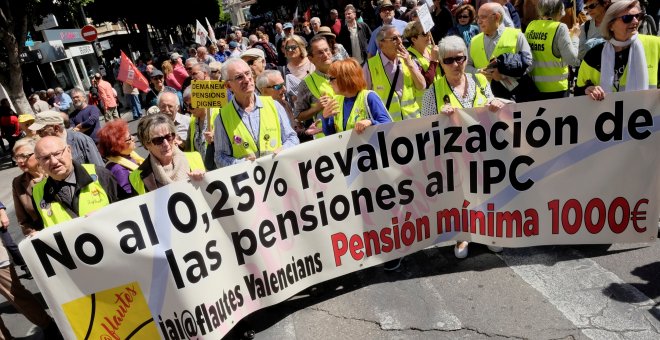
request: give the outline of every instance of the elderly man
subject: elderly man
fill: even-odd
[[[40,98],[38,93],[33,93],[29,98],[29,102],[33,110],[34,114],[49,110],[49,106],[48,103]]]
[[[65,129],[64,120],[61,112],[51,111],[45,111],[36,115],[35,122],[28,128],[36,132],[40,137],[53,136],[58,137],[65,141],[70,147],[71,152],[75,161],[81,164],[91,163],[102,167],[105,164],[93,140],[88,136],[80,132]]]
[[[74,110],[69,116],[73,131],[81,132],[90,137],[96,143],[98,143],[97,133],[100,128],[100,111],[96,105],[88,105],[87,96],[83,90],[75,87],[71,92],[73,102]]]
[[[64,91],[61,87],[57,87],[54,91],[55,95],[54,100],[53,107],[59,111],[68,113],[71,108],[72,100],[70,96],[66,93]]]
[[[97,73],[93,76],[97,83],[99,94],[105,107],[105,121],[107,122],[113,119],[120,119],[119,113],[117,107],[117,102],[116,93],[111,84],[103,79],[100,73]]]
[[[192,75],[191,70],[193,65],[198,64],[199,62],[196,57],[191,57],[185,60],[185,71],[186,69],[188,75],[186,79],[181,83],[182,85],[182,89],[184,89],[191,85],[190,84],[192,79]]]
[[[294,128],[299,124],[295,124],[295,120],[292,107],[286,95],[286,89],[285,82],[280,72],[275,70],[265,70],[256,80],[256,86],[262,94],[264,96],[269,96],[282,105],[286,111],[291,124]]]
[[[253,78],[255,79],[265,70],[266,66],[266,61],[264,52],[260,49],[256,48],[251,48],[241,53],[240,58],[246,62],[249,65],[253,72]]]
[[[208,65],[211,62],[215,61],[214,57],[208,54],[208,50],[205,46],[201,46],[197,48],[197,53],[196,57],[198,62],[200,63],[204,63]]]
[[[309,53],[308,57],[315,67],[315,71],[307,75],[298,87],[298,94],[294,108],[294,115],[297,121],[302,122],[306,122],[306,127],[312,123],[316,124],[317,129],[313,128],[311,132],[315,132],[314,138],[320,138],[325,135],[320,130],[323,107],[320,102],[320,98],[324,96],[335,96],[334,91],[329,82],[327,73],[332,63],[332,52],[325,37],[320,35],[312,38],[309,45]]]
[[[478,72],[484,74],[490,82],[493,93],[496,97],[515,100],[517,102],[536,100],[538,92],[529,74],[533,59],[530,47],[523,33],[516,29],[505,27],[503,21],[505,14],[504,9],[499,3],[485,3],[479,8],[477,21],[482,32],[472,38],[466,67],[466,71],[472,73]]]
[[[229,166],[247,160],[254,160],[259,157],[270,154],[277,154],[279,151],[300,144],[292,128],[284,108],[270,97],[260,97],[255,95],[255,86],[250,67],[241,59],[231,59],[223,65],[222,74],[227,86],[234,94],[233,99],[221,111],[215,122],[215,160],[218,167]]]
[[[403,33],[407,24],[406,22],[395,18],[395,8],[390,0],[383,0],[379,8],[379,14],[382,21],[382,25],[373,30],[372,34],[369,41],[368,48],[368,53],[369,57],[375,56],[379,49],[380,48],[376,38],[378,34],[384,26],[394,26],[398,32],[399,35],[403,35]]]
[[[363,69],[368,89],[373,90],[377,93],[385,105],[393,121],[398,121],[420,117],[420,105],[415,99],[415,90],[424,90],[426,83],[421,71],[421,67],[413,61],[408,51],[403,45],[401,36],[395,26],[386,25],[376,34],[380,51],[373,57],[369,58]]]
[[[102,165],[86,164],[81,164],[73,160],[71,149],[63,139],[53,136],[46,136],[37,142],[35,149],[35,157],[48,177],[35,185],[33,189],[33,196],[35,207],[44,223],[44,227],[50,227],[70,220],[77,217],[87,215],[118,200],[117,191],[117,184],[112,173]]]
[[[165,91],[160,93],[157,100],[157,104],[160,113],[166,114],[170,116],[174,122],[177,132],[177,139],[179,147],[183,150],[185,149],[188,138],[188,131],[190,127],[190,117],[181,113],[181,107],[178,95],[175,92]]]

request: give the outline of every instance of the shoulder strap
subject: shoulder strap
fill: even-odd
[[[390,90],[386,104],[386,107],[389,112],[390,105],[393,97],[393,95],[395,86],[396,86],[401,67],[403,67],[397,59],[397,68],[392,82],[390,85]]]

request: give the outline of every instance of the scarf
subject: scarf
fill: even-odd
[[[152,155],[149,158],[156,181],[159,185],[159,187],[181,180],[188,180],[188,172],[190,171],[190,167],[184,153],[176,147],[173,147],[173,156],[172,163],[164,166],[160,164],[157,158]]]
[[[614,76],[615,54],[614,47],[625,47],[630,46],[628,54],[627,73],[627,79],[625,88],[625,92],[641,90],[645,90],[649,88],[648,81],[648,76],[646,66],[647,64],[643,46],[636,33],[629,40],[621,42],[612,38],[604,46],[601,55],[601,76],[600,83],[603,89],[607,93],[612,92],[612,86],[608,84],[614,84]]]
[[[138,166],[142,164],[144,160],[141,156],[134,151],[132,151],[129,156],[111,156],[107,157],[108,161],[116,163],[132,171],[138,168]],[[135,161],[135,163],[131,161],[131,159]]]

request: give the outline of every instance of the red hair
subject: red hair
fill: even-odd
[[[362,68],[356,60],[352,58],[349,58],[344,60],[333,62],[330,67],[328,73],[330,76],[336,78],[335,82],[339,90],[343,92],[358,92],[367,88],[367,87]]]
[[[128,125],[126,121],[119,119],[107,123],[96,133],[99,140],[98,147],[100,154],[104,157],[115,156],[119,156],[126,147],[126,136],[129,131]]]

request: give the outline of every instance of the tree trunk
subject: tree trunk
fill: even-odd
[[[24,6],[17,4],[13,7],[10,2],[11,9],[10,13],[4,12],[6,20],[2,21],[2,29],[4,29],[1,40],[7,52],[8,56],[9,84],[3,84],[8,92],[9,98],[13,103],[18,114],[25,113],[33,113],[23,89],[22,71],[19,56],[20,51],[19,47],[24,45],[27,34],[27,15],[25,11],[17,8]]]

